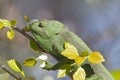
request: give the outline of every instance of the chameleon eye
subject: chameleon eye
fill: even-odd
[[[43,27],[42,23],[39,23],[38,26],[42,28]]]

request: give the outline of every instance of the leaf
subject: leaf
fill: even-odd
[[[15,71],[20,73],[24,78],[25,76],[24,71],[22,71],[22,67],[20,63],[14,59],[10,59],[12,60],[8,60],[7,63],[10,68]]]
[[[9,67],[13,70],[17,72],[22,72],[22,68],[21,64],[14,59],[10,59],[12,60],[8,60],[7,63]]]
[[[66,42],[65,43],[65,50],[63,50],[61,54],[69,59],[74,59],[75,63],[78,65],[82,64],[86,59],[87,58],[86,55],[88,55],[88,52],[84,52],[83,51],[82,56],[86,56],[84,57],[79,56],[79,55],[76,48],[72,45]]]
[[[16,20],[12,20],[11,23],[11,28],[14,28],[17,22]]]
[[[66,69],[62,69],[64,70],[58,70],[58,73],[57,78],[62,78],[66,76]]]
[[[25,76],[25,75],[24,71],[21,71],[20,73],[24,78]]]
[[[29,32],[30,31],[30,27],[29,26],[25,26],[24,28],[24,32],[25,31]]]
[[[80,65],[85,61],[87,57],[79,57],[75,59],[75,63],[79,66]]]
[[[0,30],[4,28],[4,25],[1,21],[0,24]]]
[[[9,38],[11,40],[14,38],[15,34],[13,30],[9,30],[8,32],[7,30],[7,38]]]
[[[88,51],[83,51],[80,56],[83,57],[87,57],[88,55]]]
[[[60,69],[59,71],[58,69],[58,73],[57,78],[62,78],[66,76],[69,72],[70,70],[70,66],[71,68],[70,64],[64,64]]]
[[[31,22],[30,21],[30,20],[27,15],[24,15],[24,18],[27,23]]]
[[[31,67],[35,65],[37,61],[35,60],[37,59],[32,58],[28,58],[23,62],[24,66],[28,66]]]
[[[77,53],[77,50],[74,46],[67,42],[65,42],[65,49],[69,49],[68,48],[73,50],[73,51]]]
[[[69,65],[74,63],[74,61],[72,60],[67,59],[63,59],[61,60],[53,66],[51,70],[55,70],[63,68],[62,66],[66,64],[68,64]]]
[[[32,39],[30,39],[30,46],[34,51],[38,51],[39,49],[39,47],[36,42]]]
[[[120,68],[119,70],[115,70],[111,72],[111,73],[115,80],[120,80]]]
[[[91,63],[98,64],[105,61],[105,60],[101,54],[102,53],[96,52],[91,52],[93,53],[89,54],[88,59]]]
[[[77,53],[73,50],[68,48],[68,49],[63,50],[61,54],[69,59],[77,59],[75,58],[79,57],[78,53]]]
[[[73,80],[85,80],[86,75],[85,70],[81,67],[79,67],[75,73],[73,75]]]
[[[3,26],[10,27],[11,27],[11,22],[7,20],[2,20],[1,22],[5,25]]]

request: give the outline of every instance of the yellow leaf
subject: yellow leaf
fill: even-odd
[[[70,48],[63,50],[61,54],[69,59],[77,59],[75,58],[79,57],[78,53],[76,52],[72,49],[68,49]]]
[[[85,80],[86,75],[85,70],[81,67],[79,67],[75,73],[73,75],[73,80]]]
[[[88,59],[91,63],[97,64],[105,61],[105,60],[101,54],[100,52],[91,52],[93,53],[89,54]]]
[[[7,30],[7,37],[11,40],[14,38],[15,34],[13,30],[9,30],[8,32]]]
[[[80,65],[85,61],[87,57],[78,57],[75,59],[75,63],[79,66]]]
[[[66,69],[60,69],[59,71],[58,69],[58,73],[57,78],[62,78],[66,76]]]
[[[12,60],[8,60],[7,63],[9,67],[13,70],[17,72],[21,72],[22,71],[22,67],[21,64],[14,59],[10,59]]]
[[[3,26],[10,27],[11,27],[11,22],[7,20],[2,20],[1,22],[5,25]]]
[[[24,66],[28,66],[31,67],[35,65],[37,61],[35,60],[37,59],[32,58],[28,58],[23,62]]]
[[[4,28],[4,25],[1,21],[0,24],[0,30]]]
[[[76,47],[75,47],[69,43],[67,42],[65,42],[65,49],[69,49],[68,48],[73,50],[73,51],[77,53],[77,51]]]

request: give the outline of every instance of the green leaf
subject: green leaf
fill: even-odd
[[[51,70],[55,70],[63,68],[62,69],[64,68],[62,66],[66,64],[71,64],[75,62],[72,60],[64,59],[60,61],[54,65],[51,69]]]
[[[8,30],[7,33],[7,38],[11,40],[13,39],[15,35],[14,30]]]
[[[24,78],[25,76],[24,71],[22,71],[22,67],[20,63],[14,59],[10,59],[12,60],[8,60],[7,63],[10,68],[15,71],[20,73]]]
[[[83,57],[89,56],[88,55],[88,51],[83,51],[80,56]]]
[[[29,26],[25,26],[24,29],[24,30],[29,32],[30,31],[30,27]]]
[[[30,20],[27,15],[24,15],[24,18],[27,23],[31,22],[30,21]]]
[[[8,60],[7,63],[9,67],[13,70],[17,72],[22,72],[22,68],[21,64],[14,59],[10,59],[12,60]]]
[[[86,75],[85,70],[81,67],[79,67],[75,73],[73,75],[73,80],[85,80]]]
[[[115,70],[111,72],[112,76],[116,79],[114,80],[120,80],[120,70]]]
[[[10,80],[9,77],[11,76],[7,73],[2,73],[4,74],[0,74],[0,80]]]
[[[16,20],[12,20],[11,23],[11,28],[14,28],[17,23],[17,21]]]
[[[0,24],[0,30],[4,28],[4,25],[1,21]]]
[[[53,68],[53,64],[51,62],[45,61],[45,67],[43,67],[43,69],[50,70]]]
[[[35,60],[37,59],[32,58],[28,58],[23,62],[24,66],[28,66],[31,67],[35,65],[37,61]]]
[[[35,51],[39,51],[39,47],[36,42],[32,39],[30,39],[30,47]]]
[[[1,22],[5,25],[3,26],[10,27],[11,27],[11,22],[7,20],[2,20]]]
[[[58,69],[58,73],[57,78],[62,78],[66,76],[69,72],[71,67],[70,64],[64,64],[60,69],[59,71]]]

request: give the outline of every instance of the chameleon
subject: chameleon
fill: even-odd
[[[92,51],[85,43],[81,38],[74,33],[65,28],[65,25],[58,21],[54,20],[34,20],[36,21],[31,21],[31,23],[29,25],[30,30],[32,34],[37,42],[46,52],[52,54],[50,55],[55,56],[58,61],[65,59],[63,58],[65,57],[61,55],[61,53],[64,49],[64,42],[67,42],[73,44],[77,49],[79,54],[83,52],[85,50],[89,53],[93,52]],[[89,63],[90,66],[93,70],[94,74],[95,74],[101,79],[95,79],[98,80],[114,80],[110,73],[109,72],[104,66],[102,63],[98,64],[93,64]]]

